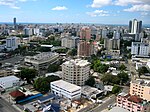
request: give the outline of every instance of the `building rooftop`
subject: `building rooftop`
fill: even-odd
[[[71,92],[81,89],[81,87],[74,84],[72,84],[68,82],[62,80],[58,80],[58,81],[51,82],[51,84],[52,84],[59,87],[60,88],[62,88],[67,91]]]
[[[129,111],[123,108],[119,107],[115,107],[110,110],[107,112],[129,112]]]
[[[10,94],[13,98],[22,97],[20,96],[25,96],[25,94],[18,90],[14,91],[8,94]]]
[[[139,85],[145,86],[149,86],[150,88],[150,80],[134,80],[130,83],[140,84]]]
[[[52,57],[53,56],[58,55],[58,53],[47,52],[43,52],[34,56],[26,56],[26,58],[39,61],[43,61],[48,59]]]
[[[0,82],[5,82],[3,81],[8,82],[14,80],[19,80],[19,78],[15,76],[6,76],[8,77],[4,77],[0,78]]]
[[[71,65],[81,66],[85,66],[90,64],[91,63],[86,60],[77,59],[73,60],[72,59],[69,61],[67,61],[63,64],[68,65],[72,64]]]

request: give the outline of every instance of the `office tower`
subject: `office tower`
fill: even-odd
[[[80,33],[80,39],[90,40],[91,38],[91,29],[88,27],[82,27]]]
[[[78,45],[78,48],[77,52],[78,56],[82,56],[87,57],[92,55],[93,53],[94,55],[94,44],[86,41],[80,41]]]
[[[62,64],[62,70],[63,74],[62,75],[62,79],[70,83],[75,84],[79,86],[83,86],[89,77],[90,67],[90,63],[86,60],[77,59],[73,60],[67,61]]]
[[[147,56],[149,55],[149,44],[140,42],[132,42],[131,50],[131,54],[134,55]]]
[[[129,22],[129,29],[130,33],[134,34],[138,34],[141,33],[142,29],[142,21],[137,21],[137,19],[133,19],[135,20]]]
[[[129,24],[129,31],[131,34],[132,25],[132,21],[130,19]]]
[[[17,26],[16,22],[16,18],[13,18],[14,29],[16,30]]]

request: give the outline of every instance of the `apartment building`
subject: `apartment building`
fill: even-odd
[[[132,95],[124,93],[120,93],[119,95],[118,93],[117,100],[117,106],[122,108],[126,109],[131,112],[149,112],[150,108],[150,103],[148,101],[144,100],[139,97],[135,95]]]
[[[55,94],[61,97],[67,98],[71,100],[79,99],[81,96],[81,87],[78,86],[67,82],[62,80],[58,80],[58,81],[51,82],[50,87],[51,87],[51,91]]]
[[[137,42],[132,42],[131,50],[131,54],[134,55],[144,56],[148,56],[149,54],[149,44],[145,43]]]
[[[62,38],[61,42],[61,46],[68,48],[73,48],[77,47],[77,45],[79,42],[79,37],[66,37]]]
[[[62,70],[63,74],[62,75],[62,79],[70,83],[75,84],[81,86],[83,86],[85,82],[89,77],[90,67],[90,63],[86,60],[76,59],[74,60],[66,61],[66,62],[62,64]]]
[[[136,95],[145,100],[150,101],[150,81],[145,81],[147,80],[143,81],[145,80],[133,80],[135,81],[131,81],[130,86],[130,94],[132,95]]]

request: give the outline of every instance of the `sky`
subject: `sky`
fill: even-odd
[[[15,16],[17,18],[17,22],[32,23],[91,23],[110,24],[128,24],[129,20],[131,20],[135,18],[143,21],[143,24],[150,24],[150,0],[0,0],[0,22],[12,22],[12,21]]]

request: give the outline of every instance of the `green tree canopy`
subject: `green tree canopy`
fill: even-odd
[[[121,87],[117,85],[114,85],[112,91],[113,94],[119,93],[121,89]]]
[[[137,70],[140,78],[141,75],[143,75],[146,73],[149,73],[148,69],[144,66],[142,67],[141,67]]]
[[[29,82],[32,80],[34,80],[32,79],[36,77],[37,74],[38,76],[38,74],[37,70],[33,69],[25,68],[21,68],[21,73],[18,75],[22,78],[20,79],[25,79],[26,77],[27,82],[31,83]]]
[[[53,76],[44,77],[36,79],[33,85],[35,89],[43,93],[45,93],[49,91],[50,89],[50,82],[57,81],[55,80],[59,80],[61,79],[57,76],[55,76],[51,75]]]
[[[126,70],[127,67],[123,64],[122,64],[118,67],[119,71],[120,69],[121,71]]]
[[[96,78],[92,76],[90,77],[89,78],[86,82],[85,80],[85,85],[87,85],[93,87],[95,84],[95,79],[93,78]]]
[[[50,73],[58,71],[60,67],[59,64],[50,64],[48,68],[48,72],[50,72]]]
[[[126,73],[122,71],[123,72],[121,72],[118,74],[117,75],[121,82],[121,84],[126,83],[129,79],[128,73]]]

